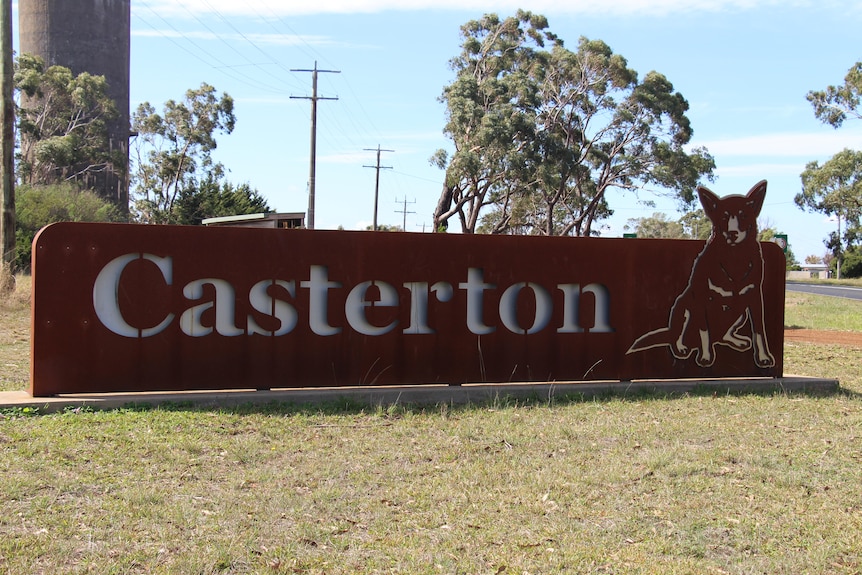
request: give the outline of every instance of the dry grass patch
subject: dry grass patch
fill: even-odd
[[[30,302],[31,280],[30,276],[20,275],[15,278],[15,286],[13,291],[0,297],[0,346],[0,391],[18,390],[26,388],[29,377],[30,310]]]
[[[0,567],[11,573],[550,573],[802,573],[856,573],[862,566],[857,540],[862,536],[862,499],[857,485],[862,458],[862,414],[858,399],[845,395],[824,398],[773,396],[613,399],[584,403],[363,411],[330,413],[283,409],[222,412],[173,410],[78,413],[0,421],[1,461],[5,481],[0,522]]]

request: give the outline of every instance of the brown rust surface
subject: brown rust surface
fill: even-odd
[[[784,288],[784,256],[775,244],[763,244],[763,310],[765,329],[774,364],[757,365],[751,349],[716,345],[714,363],[696,362],[697,355],[674,355],[667,344],[630,351],[635,340],[666,325],[677,296],[685,291],[704,243],[691,240],[654,240],[473,236],[454,234],[377,234],[366,232],[228,229],[173,226],[64,223],[46,227],[34,241],[31,392],[35,396],[87,392],[379,385],[747,377],[781,377],[782,371]],[[721,282],[718,268],[705,293],[722,328],[709,337],[718,342],[732,319],[749,313],[734,304],[735,288]],[[107,297],[115,328],[110,328],[94,306]],[[108,264],[122,263],[117,279],[99,283]],[[275,284],[252,305],[252,295],[262,280]],[[742,324],[739,335],[751,337],[751,328]],[[384,302],[376,284],[389,288]],[[743,282],[740,294],[754,293]]]

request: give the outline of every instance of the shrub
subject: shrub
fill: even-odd
[[[853,246],[845,252],[842,263],[841,272],[842,277],[851,278],[855,278],[862,277],[862,248],[855,246]]]
[[[80,222],[113,222],[126,221],[118,206],[88,190],[81,190],[73,183],[63,183],[43,186],[19,186],[16,190],[16,269],[26,272],[30,272],[32,242],[37,232],[43,227],[52,223],[67,221]]]

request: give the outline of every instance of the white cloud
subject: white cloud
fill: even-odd
[[[491,11],[499,13],[512,13],[523,6],[523,0],[321,0],[314,2],[299,2],[292,0],[247,0],[241,3],[234,0],[146,0],[144,6],[165,16],[181,16],[189,11],[199,14],[217,12],[227,15],[242,15],[263,17],[336,13],[372,13],[384,11],[446,10],[471,11]],[[790,4],[810,3],[805,1],[789,2],[785,0],[571,0],[564,2],[557,0],[532,0],[528,8],[535,13],[559,14],[664,15],[683,12],[704,11],[742,10],[766,6],[781,6],[785,8]]]
[[[831,156],[845,148],[856,149],[862,148],[862,130],[845,128],[840,130],[812,133],[779,133],[695,142],[695,146],[705,146],[713,156],[779,157],[814,159]]]
[[[364,162],[369,162],[372,157],[372,152],[358,151],[354,152],[335,153],[318,155],[316,159],[318,163],[339,164],[343,164],[355,166],[360,165]]]
[[[256,44],[287,46],[333,45],[340,44],[325,36],[278,34],[268,34],[258,33],[245,35],[207,31],[182,31],[175,29],[133,29],[131,35],[137,37],[152,37],[181,38],[194,40],[241,41],[250,41]]]
[[[804,169],[804,162],[798,163],[762,163],[724,167],[720,164],[716,170],[716,175],[720,178],[735,178],[739,177],[752,178],[762,178],[766,173],[772,177],[779,176],[790,176],[797,177]]]

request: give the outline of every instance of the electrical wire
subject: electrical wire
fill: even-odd
[[[203,0],[208,10],[233,32],[237,41],[243,42],[265,58],[266,64],[258,63],[247,56],[226,38],[183,4],[183,9],[215,39],[242,58],[245,64],[229,64],[201,46],[189,33],[183,32],[159,14],[144,0],[137,0],[145,8],[167,26],[173,34],[185,41],[187,45],[152,24],[136,12],[135,16],[147,26],[207,66],[248,87],[276,94],[288,94],[285,89],[244,72],[239,68],[250,68],[291,88],[307,85],[307,80],[299,76],[223,14],[207,0]],[[331,149],[334,155],[355,153],[372,145],[386,145],[387,138],[378,129],[346,75],[339,75],[339,80],[347,89],[351,97],[346,100],[339,99],[339,106],[326,114],[318,124],[319,133],[318,140]],[[248,7],[279,36],[289,36],[297,39],[297,48],[307,56],[331,66],[329,59],[299,33],[266,2],[261,2],[270,16],[263,14],[253,6]],[[433,180],[394,170],[400,176],[438,183],[442,180]],[[263,66],[275,66],[285,75],[275,75]],[[310,122],[310,111],[305,107],[303,115]]]

